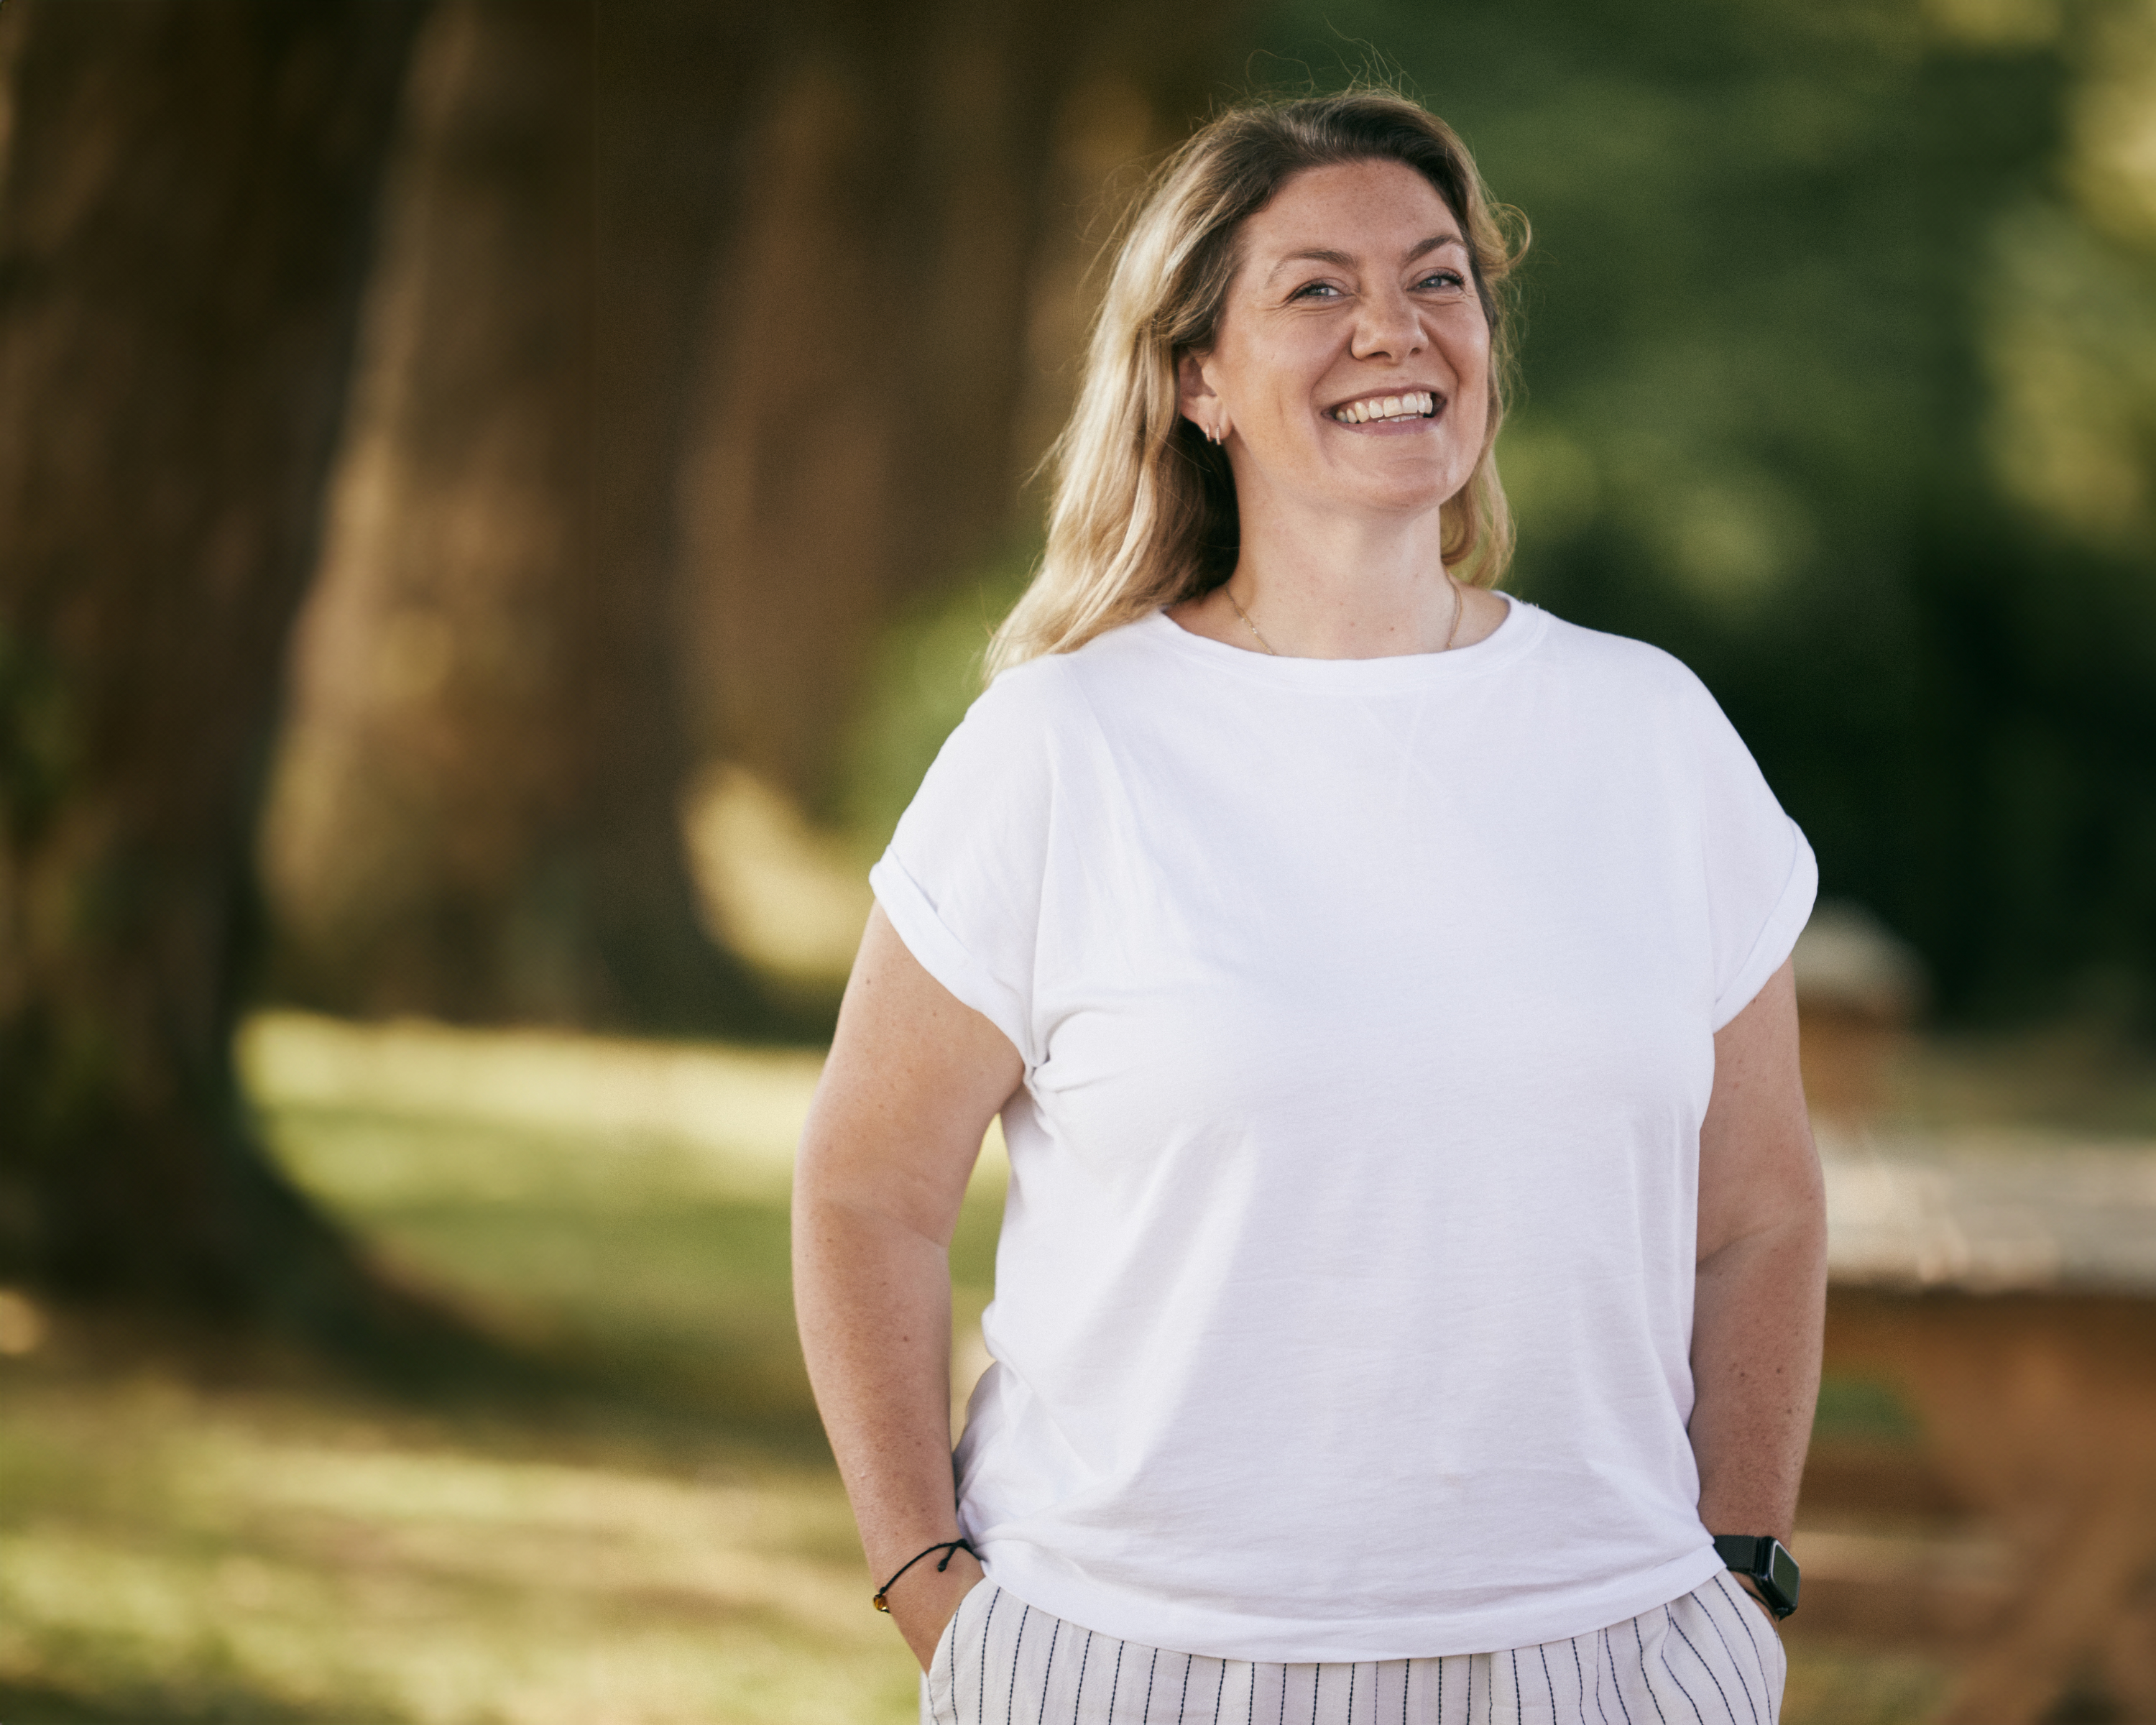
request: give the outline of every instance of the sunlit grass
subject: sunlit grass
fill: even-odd
[[[786,1189],[792,1147],[818,1068],[814,1056],[404,1026],[370,1029],[286,1016],[254,1024],[244,1054],[266,1132],[288,1168],[403,1275],[442,1291],[575,1386],[549,1400],[488,1389],[398,1402],[298,1365],[181,1372],[64,1321],[31,1353],[0,1363],[0,1721],[259,1721],[395,1725],[659,1725],[659,1722],[872,1725],[914,1717],[915,1669],[887,1620],[873,1613],[848,1510],[820,1436],[794,1339],[787,1281]],[[1943,1681],[1936,1665],[1795,1647],[1789,1721],[1917,1721]],[[987,1298],[1003,1170],[992,1143],[952,1251],[962,1325]]]
[[[0,1465],[9,1483],[10,1534],[0,1554],[0,1672],[11,1688],[95,1700],[112,1719],[219,1717],[406,1721],[897,1720],[911,1717],[911,1678],[904,1651],[866,1606],[844,1504],[826,1469],[728,1454],[720,1444],[701,1471],[676,1474],[649,1455],[610,1457],[572,1440],[556,1460],[532,1460],[485,1430],[400,1420],[362,1404],[277,1394],[213,1395],[152,1381],[120,1385],[46,1384],[11,1395]]]
[[[0,1719],[446,1722],[897,1721],[914,1716],[914,1667],[887,1620],[872,1612],[847,1507],[822,1442],[794,1339],[787,1279],[786,1189],[793,1145],[819,1066],[814,1056],[403,1027],[370,1030],[290,1017],[257,1022],[243,1050],[265,1129],[286,1166],[403,1275],[434,1286],[588,1389],[537,1410],[475,1394],[416,1407],[312,1378],[218,1388],[137,1367],[117,1378],[65,1334],[9,1367],[0,1429]],[[1001,1180],[994,1153],[985,1159],[953,1258],[967,1312],[984,1299]]]

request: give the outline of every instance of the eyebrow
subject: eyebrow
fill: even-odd
[[[1286,254],[1279,260],[1265,277],[1268,284],[1291,264],[1300,261],[1316,261],[1352,269],[1357,261],[1348,253],[1328,248],[1305,248]],[[1428,237],[1408,252],[1404,261],[1413,263],[1432,252],[1450,246],[1466,251],[1468,248],[1459,236],[1449,234]]]

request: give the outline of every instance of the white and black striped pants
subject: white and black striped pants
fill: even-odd
[[[1490,1653],[1355,1663],[1278,1664],[1189,1656],[1120,1640],[1063,1621],[985,1580],[968,1594],[943,1635],[921,1694],[923,1725],[1774,1725],[1779,1712],[1787,1666],[1779,1640],[1761,1610],[1725,1573],[1690,1594],[1601,1630],[1543,1645]]]

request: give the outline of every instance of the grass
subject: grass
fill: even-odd
[[[286,1166],[402,1272],[442,1289],[581,1388],[536,1405],[478,1388],[430,1406],[386,1399],[298,1363],[179,1363],[85,1323],[59,1322],[43,1348],[8,1363],[0,1424],[0,1720],[39,1721],[611,1722],[896,1722],[914,1717],[914,1671],[889,1622],[873,1613],[849,1513],[819,1430],[794,1341],[787,1283],[785,1176],[815,1065],[812,1057],[663,1050],[564,1038],[351,1032],[311,1020],[260,1024],[247,1050],[265,1131]],[[969,1311],[983,1301],[1000,1194],[991,1163],[974,1190],[954,1259]]]
[[[34,1507],[15,1520],[0,1568],[7,1692],[76,1698],[58,1717],[362,1721],[823,1720],[907,1717],[911,1686],[904,1658],[864,1610],[844,1504],[824,1470],[716,1455],[698,1472],[670,1470],[658,1458],[571,1442],[539,1460],[516,1436],[383,1419],[379,1409],[277,1395],[205,1396],[152,1380],[12,1401],[5,1460],[11,1497]],[[36,1717],[21,1700],[4,1711],[11,1723]]]
[[[787,1282],[785,1186],[792,1143],[817,1069],[814,1056],[404,1027],[369,1030],[288,1017],[258,1022],[243,1050],[267,1137],[288,1168],[402,1272],[444,1291],[572,1386],[544,1397],[484,1385],[424,1402],[390,1399],[300,1361],[176,1353],[81,1317],[54,1319],[43,1343],[0,1366],[0,1717],[7,1725],[220,1721],[335,1722],[335,1725],[872,1725],[914,1717],[914,1667],[887,1620],[878,1616],[797,1353]],[[1788,1723],[1922,1718],[1943,1679],[1925,1661],[1794,1646]],[[952,1254],[962,1321],[987,1299],[1000,1199],[999,1161],[984,1157]],[[1828,1421],[1868,1431],[1899,1416],[1860,1385],[1829,1407]]]

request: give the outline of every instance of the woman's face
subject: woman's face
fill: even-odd
[[[1471,276],[1464,232],[1441,197],[1418,172],[1396,161],[1369,161],[1302,171],[1243,226],[1241,259],[1211,352],[1183,359],[1179,373],[1183,412],[1203,429],[1224,426],[1240,500],[1248,506],[1261,493],[1281,505],[1395,512],[1434,508],[1464,487],[1481,453],[1489,413],[1489,329]]]

